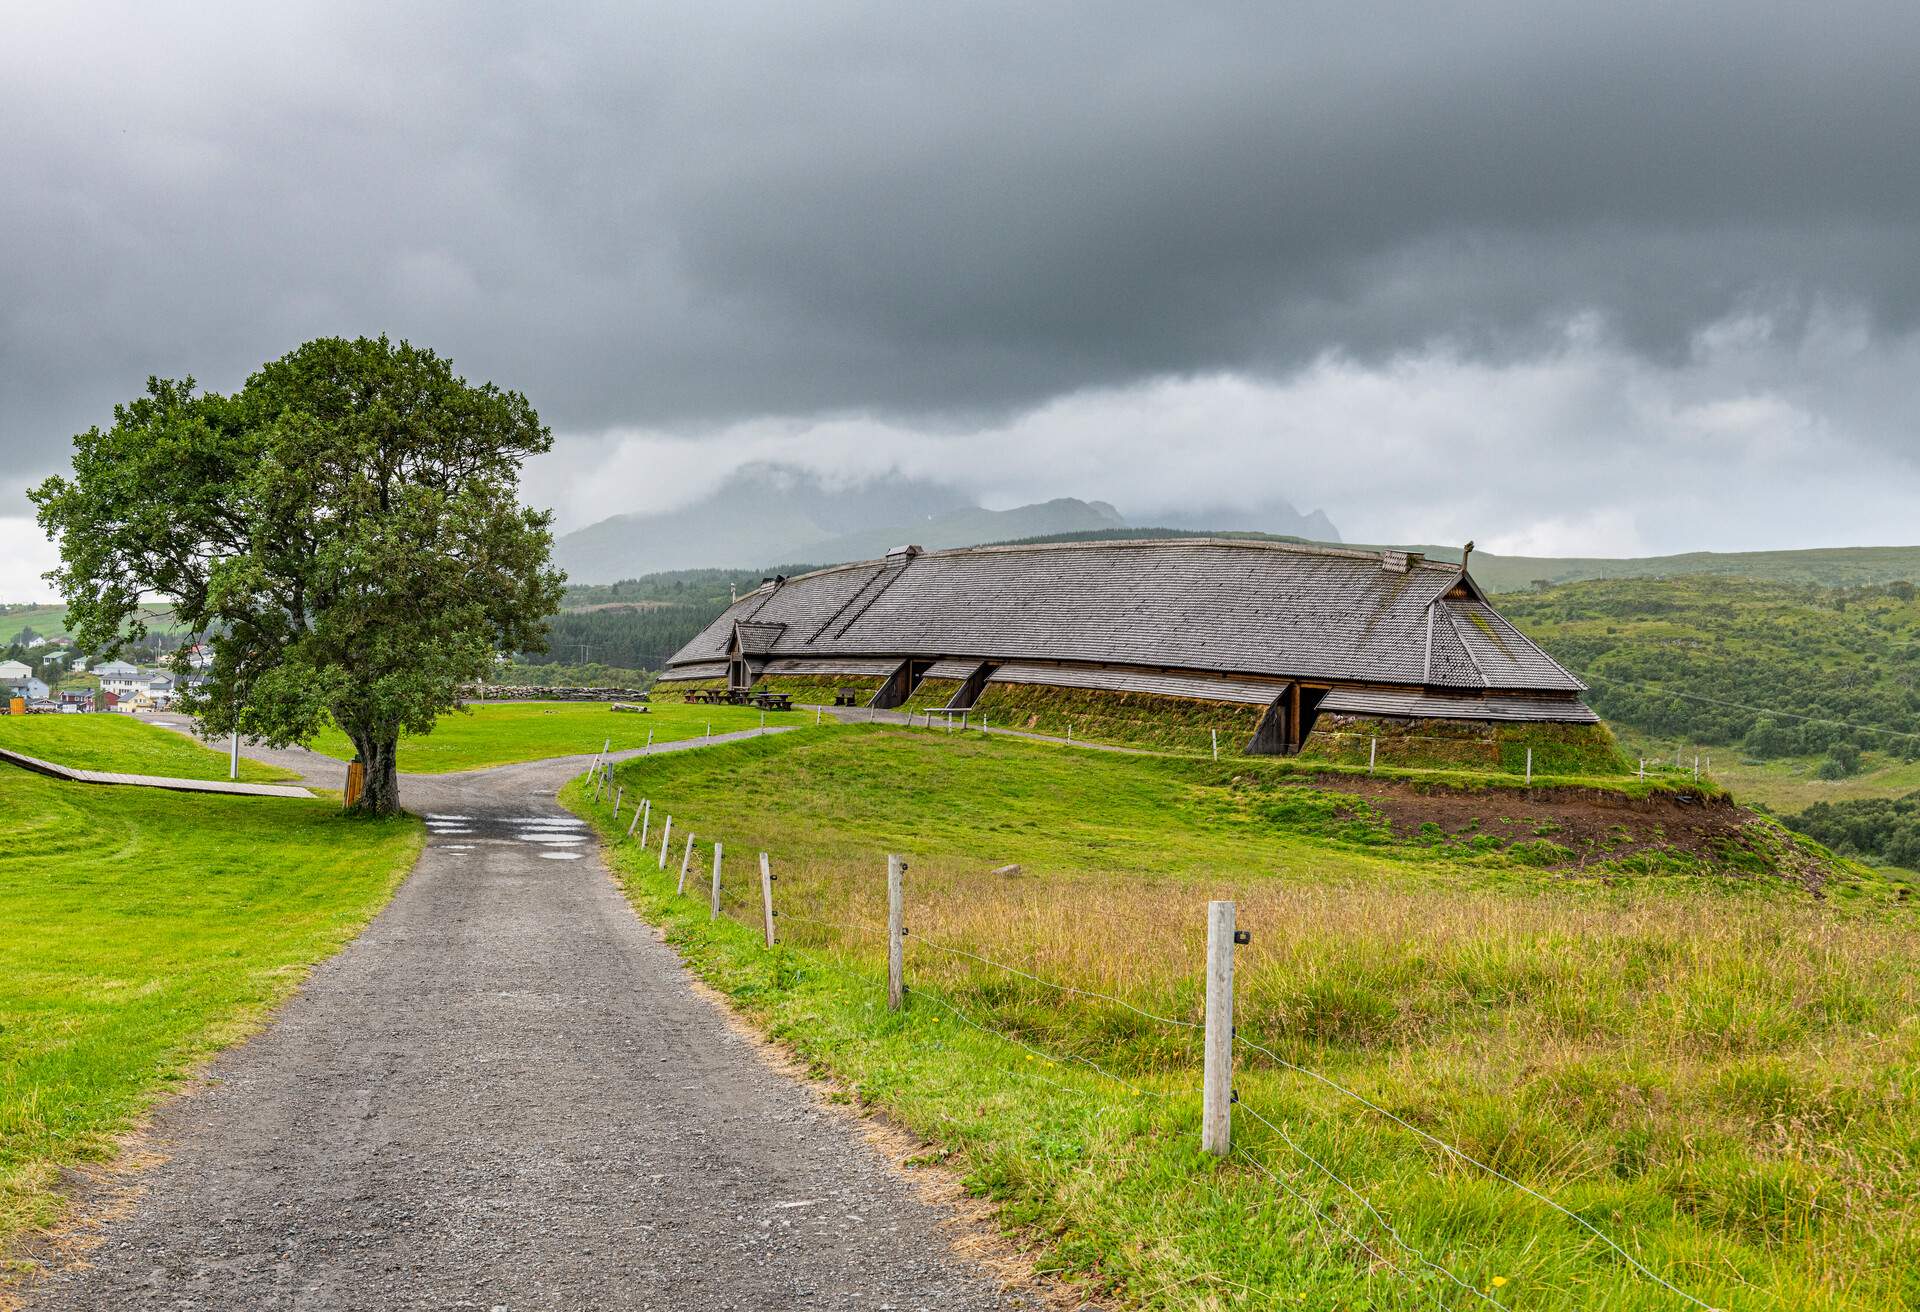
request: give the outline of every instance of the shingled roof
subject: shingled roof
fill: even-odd
[[[891,555],[886,559],[836,567],[768,584],[740,600],[669,660],[669,678],[677,667],[725,659],[737,625],[760,656],[801,658],[914,656],[955,660],[1085,662],[1179,670],[1460,690],[1576,694],[1585,686],[1497,614],[1460,567],[1406,555],[1228,539],[1159,539],[989,547]]]

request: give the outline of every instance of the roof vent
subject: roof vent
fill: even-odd
[[[906,557],[914,557],[922,554],[923,548],[918,545],[909,544],[896,547],[886,553],[887,558]]]
[[[1409,552],[1389,549],[1381,551],[1380,560],[1380,568],[1384,571],[1396,573],[1406,573],[1410,566]]]

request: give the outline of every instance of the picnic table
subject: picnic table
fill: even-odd
[[[856,706],[858,702],[858,689],[851,687],[841,687],[835,692],[834,706]]]
[[[791,695],[786,693],[765,691],[753,695],[751,700],[753,704],[767,710],[788,711],[792,709]]]

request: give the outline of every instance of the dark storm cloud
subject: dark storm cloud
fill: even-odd
[[[0,492],[60,463],[66,438],[158,371],[233,387],[260,360],[319,333],[388,331],[438,345],[469,373],[523,388],[557,427],[693,426],[826,409],[990,417],[1079,389],[1208,369],[1279,376],[1331,351],[1364,362],[1443,337],[1473,360],[1523,359],[1557,341],[1569,316],[1597,315],[1628,351],[1655,363],[1685,359],[1702,327],[1757,306],[1783,334],[1830,302],[1859,311],[1872,337],[1907,333],[1920,312],[1920,174],[1910,139],[1920,115],[1920,9],[1747,3],[1707,5],[919,6],[256,6],[9,11],[0,27]],[[1859,424],[1870,440],[1905,441],[1901,414],[1870,408]]]

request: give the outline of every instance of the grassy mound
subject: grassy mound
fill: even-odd
[[[697,691],[724,691],[730,684],[724,676],[716,678],[656,683],[650,690],[650,700],[655,702],[666,701],[685,701],[688,694]]]
[[[965,681],[953,679],[936,679],[930,678],[921,680],[907,701],[899,709],[910,713],[944,709],[959,692]]]
[[[984,717],[992,727],[1017,729],[1078,740],[1165,751],[1211,754],[1213,731],[1217,731],[1222,754],[1241,752],[1266,712],[1264,707],[1142,694],[1070,689],[1036,685],[989,683],[975,706],[975,717]]]
[[[1290,762],[1220,762],[1076,752],[1001,737],[814,728],[706,753],[625,763],[621,781],[734,851],[772,854],[784,945],[771,954],[758,943],[758,884],[730,866],[719,923],[628,844],[611,849],[630,896],[706,977],[813,1065],[918,1134],[1048,1251],[1047,1261],[1145,1309],[1482,1306],[1408,1257],[1377,1220],[1469,1285],[1516,1309],[1664,1311],[1677,1303],[1572,1221],[1333,1090],[1244,1048],[1236,1078],[1235,1159],[1215,1165],[1197,1153],[1198,1037],[1096,995],[1190,1024],[1201,1016],[1205,902],[1232,897],[1253,940],[1236,954],[1239,1035],[1329,1077],[1599,1224],[1644,1263],[1711,1305],[1767,1312],[1911,1307],[1920,1265],[1920,1197],[1909,1186],[1920,1098],[1920,925],[1884,880],[1846,868],[1849,894],[1818,901],[1785,869],[1769,880],[1624,880],[1602,861],[1577,878],[1542,871],[1528,852],[1400,837],[1363,798],[1301,783]],[[880,1002],[887,851],[908,856],[908,1007],[896,1018]],[[1073,995],[981,962],[983,957],[1084,992]],[[565,796],[614,836],[605,807],[587,808],[577,786]],[[1511,806],[1517,791],[1486,790],[1490,806]],[[1316,1165],[1351,1183],[1378,1215]]]
[[[1530,748],[1534,775],[1591,776],[1625,775],[1633,769],[1604,725],[1542,723],[1524,724],[1436,719],[1413,720],[1329,713],[1318,716],[1300,754],[1301,759],[1344,765],[1367,766],[1371,747],[1379,765],[1410,769],[1455,769],[1524,774]]]
[[[336,951],[371,918],[415,859],[422,837],[412,819],[372,822],[344,818],[335,802],[197,795],[67,784],[0,765],[7,829],[0,851],[0,1038],[0,1242],[56,1219],[61,1169],[112,1158],[116,1140],[155,1098],[207,1056],[242,1036],[299,983],[308,965]]]
[[[785,693],[798,704],[833,706],[840,688],[855,689],[856,705],[865,706],[886,682],[886,676],[855,676],[777,675],[764,677],[753,685],[753,691]]]
[[[67,714],[0,717],[0,746],[55,763],[79,769],[203,780],[226,780],[229,776],[229,755],[210,749],[182,733],[117,713]],[[294,773],[241,757],[238,779],[247,782],[271,782],[295,778]]]

